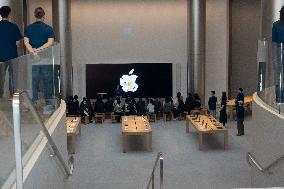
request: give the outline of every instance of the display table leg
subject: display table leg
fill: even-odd
[[[230,109],[229,115],[230,113],[230,119],[233,120],[234,118],[234,110],[232,106]]]
[[[122,134],[122,145],[123,153],[126,153],[126,136],[123,132]]]
[[[228,148],[228,131],[225,131],[224,134],[224,150],[227,150]]]
[[[199,150],[202,150],[203,144],[203,135],[200,131],[199,133]]]
[[[189,122],[190,121],[186,120],[186,133],[189,133]]]
[[[152,132],[148,133],[148,149],[151,153],[152,151]]]
[[[76,136],[74,133],[71,137],[71,153],[74,154],[76,153]]]

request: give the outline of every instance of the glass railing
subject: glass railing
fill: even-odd
[[[13,93],[25,91],[25,93],[32,102],[30,103],[24,98],[20,98],[20,114],[21,138],[23,163],[28,159],[28,155],[32,151],[33,145],[38,138],[42,135],[38,121],[32,113],[31,103],[42,121],[46,123],[53,117],[60,105],[60,48],[59,43],[53,46],[35,54],[28,54],[0,64],[1,75],[0,82],[0,96],[2,97],[0,101],[0,134],[1,143],[0,144],[1,151],[0,158],[0,188],[4,183],[15,168],[15,159],[13,121],[12,100],[12,95]]]
[[[14,145],[13,124],[13,120],[12,111],[11,100],[10,102],[8,98],[3,98],[3,96],[0,100],[0,153],[0,187],[1,187],[9,176],[12,171],[15,167],[15,157]],[[0,63],[0,67],[3,66],[3,63]]]
[[[268,39],[258,40],[258,95],[265,103],[274,108],[277,109],[278,113],[284,113],[284,43],[275,43]]]

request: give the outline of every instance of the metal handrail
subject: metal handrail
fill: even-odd
[[[14,115],[16,114],[18,116],[14,116],[14,128],[20,128],[20,105],[19,107],[20,101],[21,103],[20,97],[24,97],[23,98],[27,103],[31,112],[35,118],[36,120],[40,125],[43,133],[47,139],[47,140],[50,145],[53,152],[53,156],[56,156],[61,164],[67,177],[68,177],[72,174],[71,173],[62,156],[57,147],[44,123],[33,105],[33,104],[26,91],[22,91],[20,92],[14,93],[13,98],[13,113]],[[15,134],[15,141],[21,141],[20,136]],[[21,154],[17,153],[19,154],[16,153],[16,165],[17,163],[17,157],[19,157],[21,159]],[[20,168],[18,171],[21,176],[22,178],[22,171]],[[21,160],[18,160],[19,161],[21,162]]]
[[[152,189],[154,189],[154,174],[159,160],[160,162],[160,189],[163,189],[163,153],[161,152],[160,151],[157,155],[155,163],[150,177],[147,187],[147,189],[149,189],[152,182]]]
[[[252,166],[255,165],[258,169],[260,171],[263,173],[273,174],[273,172],[269,170],[273,167],[283,160],[284,160],[284,155],[283,155],[276,160],[266,167],[263,167],[250,152],[247,152],[247,157],[246,155],[247,163],[251,166]],[[253,163],[253,165],[251,164]],[[252,163],[251,162],[252,160]]]

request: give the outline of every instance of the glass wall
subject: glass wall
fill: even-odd
[[[284,43],[275,43],[265,39],[259,40],[258,45],[258,96],[266,103],[272,107],[278,110],[279,113],[284,113],[284,55]]]
[[[20,115],[21,135],[23,166],[32,153],[35,146],[36,139],[42,138],[41,127],[35,117],[32,110],[35,108],[36,112],[46,124],[51,117],[55,114],[60,105],[60,48],[59,43],[49,48],[35,54],[28,54],[9,61],[0,63],[0,141],[0,187],[4,184],[12,171],[15,167],[14,136],[13,131],[13,116],[12,103],[13,93],[18,92],[25,92],[30,99],[20,98]]]

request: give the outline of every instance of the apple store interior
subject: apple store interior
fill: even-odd
[[[261,188],[284,188],[284,0],[0,0],[0,185],[0,189],[206,189]]]

